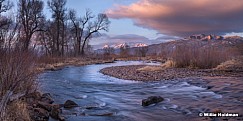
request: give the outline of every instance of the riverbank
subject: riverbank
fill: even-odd
[[[225,70],[205,69],[200,69],[180,68],[164,68],[160,66],[152,66],[138,65],[134,65],[132,66],[124,66],[108,67],[100,70],[100,72],[106,75],[112,76],[117,78],[129,80],[144,81],[152,81],[169,80],[182,78],[193,77],[242,77],[243,75],[243,70]],[[141,68],[145,68],[148,67],[155,70],[152,71],[144,70]]]
[[[114,63],[112,62],[116,61],[112,58],[108,59],[100,59],[84,58],[55,58],[55,61],[51,60],[51,62],[41,62],[37,64],[36,70],[39,72],[44,72],[42,71],[49,70],[54,71],[59,70],[67,66],[71,66],[71,65],[75,66],[79,66],[95,64]]]

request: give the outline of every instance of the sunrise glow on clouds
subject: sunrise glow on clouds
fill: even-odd
[[[132,19],[135,25],[146,28],[156,30],[162,34],[182,37],[194,34],[204,33],[209,34],[224,34],[234,32],[243,32],[243,4],[242,0],[140,0],[136,2],[129,5],[116,5],[106,11],[109,17],[115,19],[123,19],[125,18]]]

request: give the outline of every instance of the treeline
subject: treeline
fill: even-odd
[[[103,51],[103,53],[104,57],[108,58],[110,57],[117,58],[121,58],[136,57],[142,57],[151,56],[151,54],[148,54],[148,46],[134,47],[130,47],[129,45],[125,44],[125,45],[120,47],[119,49],[118,47],[119,53],[114,51],[116,50],[115,48],[108,45],[105,46],[102,51]]]
[[[0,0],[0,45],[1,49],[8,49],[9,51],[17,48],[23,51],[36,50],[41,50],[44,54],[54,56],[76,56],[88,54],[92,47],[89,44],[90,39],[95,36],[99,36],[99,31],[107,31],[110,23],[108,18],[105,14],[101,13],[96,16],[92,14],[91,10],[86,10],[85,15],[78,17],[77,12],[73,9],[65,7],[67,0],[49,0],[45,3],[41,0],[18,0],[17,7],[17,14],[15,15],[11,14],[11,9],[13,9],[14,5],[10,0]],[[51,12],[52,16],[51,18],[47,19],[45,15],[43,14],[44,4],[48,6],[49,11]]]

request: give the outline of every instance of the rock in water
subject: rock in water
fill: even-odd
[[[77,105],[74,101],[70,100],[67,100],[64,104],[64,108],[69,108],[78,107],[78,103]]]
[[[142,102],[142,106],[148,106],[152,104],[158,103],[164,100],[165,99],[159,96],[151,96],[146,99],[143,99]]]

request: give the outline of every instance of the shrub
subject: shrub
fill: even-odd
[[[3,121],[6,116],[6,109],[8,109],[8,107],[10,99],[13,101],[15,98],[18,99],[18,97],[22,96],[31,92],[36,88],[35,78],[36,74],[34,66],[35,66],[35,56],[30,52],[24,52],[16,50],[11,52],[3,50],[0,50],[0,56],[1,54],[0,61],[0,97],[1,101],[0,105],[1,119]]]

